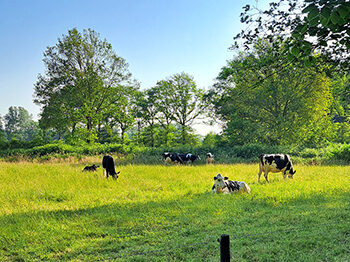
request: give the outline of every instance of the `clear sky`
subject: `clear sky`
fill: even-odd
[[[118,55],[126,59],[133,77],[139,81],[142,89],[154,86],[156,82],[177,73],[184,72],[193,75],[198,87],[207,88],[212,85],[221,68],[234,55],[228,49],[233,42],[233,36],[241,30],[242,26],[239,21],[239,15],[246,4],[255,4],[256,0],[103,0],[30,0],[0,0],[0,116],[6,114],[10,106],[24,106],[36,119],[41,109],[33,103],[33,86],[39,73],[44,73],[43,54],[47,46],[52,46],[56,44],[58,39],[70,29],[75,27],[79,30],[90,28],[97,32],[111,44]],[[262,0],[258,4],[260,8],[269,1]]]

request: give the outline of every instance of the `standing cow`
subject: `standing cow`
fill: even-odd
[[[178,156],[180,155],[176,153],[172,153],[166,152],[162,154],[162,157],[166,165],[167,164],[174,163],[178,163],[183,164],[183,160]]]
[[[190,153],[186,153],[188,154],[178,154],[179,158],[183,161],[182,162],[187,164],[189,163],[193,164],[194,161],[198,159],[199,160],[201,159],[199,155],[194,155]]]
[[[106,173],[106,177],[108,178],[110,174],[111,175],[113,179],[117,179],[120,172],[121,171],[117,172],[115,170],[115,164],[113,159],[112,156],[108,155],[106,155],[105,157],[104,155],[102,162],[102,166],[104,169],[104,176]]]
[[[268,179],[268,173],[270,172],[274,173],[283,172],[283,177],[285,180],[287,171],[288,173],[288,177],[292,179],[294,174],[295,174],[296,170],[293,170],[293,167],[292,162],[289,155],[285,154],[263,154],[259,156],[259,165],[258,182],[260,182],[260,177],[262,172],[264,172],[264,176],[266,181],[269,182]]]
[[[215,162],[214,155],[211,153],[207,153],[206,156],[206,163],[209,164],[214,164]]]

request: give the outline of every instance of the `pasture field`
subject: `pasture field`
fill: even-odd
[[[149,165],[126,165],[115,168],[122,173],[117,181],[103,179],[101,167],[96,173],[81,172],[84,165],[80,163],[36,163],[24,162],[16,163],[0,162],[0,261],[206,261],[219,261],[219,244],[216,239],[222,234],[230,234],[232,261],[350,261],[350,166],[294,166],[297,171],[293,180],[283,180],[282,174],[269,174],[270,183],[257,183],[258,164],[175,166]],[[210,193],[213,182],[213,178],[218,172],[231,179],[245,181],[251,188],[251,194],[218,195]]]

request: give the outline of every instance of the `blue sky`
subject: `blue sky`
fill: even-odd
[[[139,81],[142,89],[151,87],[158,81],[176,73],[185,72],[193,75],[198,87],[207,88],[213,84],[213,79],[218,75],[220,68],[226,64],[226,60],[232,58],[233,53],[228,50],[233,41],[233,36],[240,31],[242,27],[239,21],[239,15],[244,5],[249,4],[255,4],[255,0],[130,0],[119,1],[55,0],[46,1],[42,0],[23,1],[15,0],[0,0],[0,8],[1,12],[0,21],[0,116],[6,114],[10,106],[24,106],[36,119],[41,109],[33,103],[33,86],[39,73],[44,73],[43,54],[47,46],[52,46],[56,44],[58,39],[70,29],[75,27],[79,30],[90,28],[98,32],[102,38],[110,42],[118,55],[126,59],[133,77]],[[258,4],[260,8],[269,1],[261,0]]]

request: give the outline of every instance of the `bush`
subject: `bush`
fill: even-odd
[[[335,160],[343,160],[347,162],[350,162],[350,144],[346,144],[342,145],[335,147],[331,150],[331,158]]]
[[[300,160],[297,162],[303,163],[303,158],[307,161],[313,160],[317,160],[317,163],[350,163],[350,144],[331,144],[325,148],[313,149],[315,148],[291,148],[287,147],[256,144],[248,144],[241,146],[216,145],[190,146],[189,145],[170,148],[166,147],[151,148],[132,144],[124,145],[118,143],[106,144],[79,145],[75,146],[65,144],[60,141],[58,142],[30,148],[24,148],[6,149],[0,150],[0,156],[16,161],[16,159],[37,158],[42,160],[47,159],[72,156],[80,158],[83,156],[92,155],[111,154],[118,155],[117,159],[118,163],[156,164],[161,164],[161,154],[164,152],[189,153],[200,155],[202,161],[196,161],[196,163],[204,163],[206,153],[210,152],[214,154],[217,163],[257,162],[260,154],[284,153],[289,154],[296,159]]]

